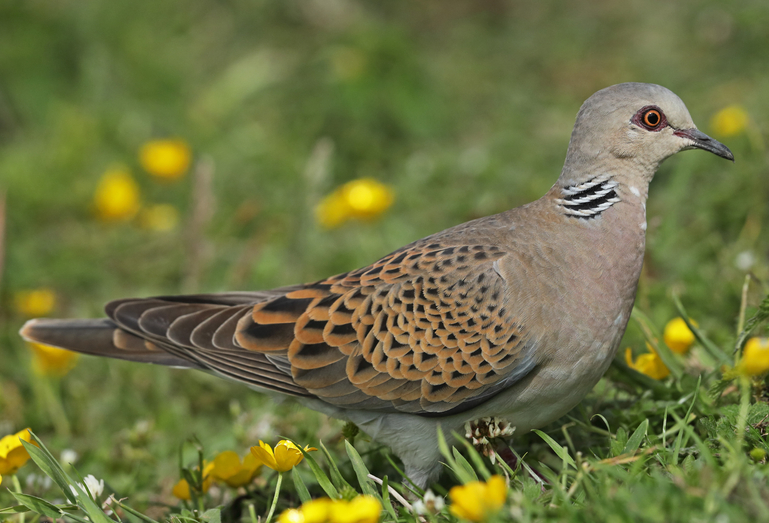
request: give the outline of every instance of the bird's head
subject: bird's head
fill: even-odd
[[[679,151],[698,148],[711,152],[723,158],[734,160],[733,154],[727,147],[698,130],[682,100],[671,91],[659,85],[639,83],[622,83],[600,90],[585,101],[578,114],[567,155],[567,167],[588,164],[597,164],[610,169],[614,166],[620,171],[626,170],[631,164],[637,166],[642,174],[650,180],[660,163]]]

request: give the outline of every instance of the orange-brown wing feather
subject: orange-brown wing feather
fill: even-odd
[[[506,254],[496,246],[454,246],[433,242],[419,242],[389,255],[370,266],[296,289],[280,297],[257,304],[238,321],[235,336],[237,346],[266,355],[270,361],[283,364],[291,373],[294,383],[326,402],[344,407],[362,407],[424,414],[454,412],[468,408],[509,384],[511,376],[521,376],[534,365],[527,356],[525,332],[503,305],[506,285],[493,264]]]

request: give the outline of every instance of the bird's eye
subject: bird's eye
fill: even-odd
[[[658,127],[662,121],[661,115],[659,111],[655,109],[650,109],[643,113],[642,120],[644,124],[648,127],[653,129]]]

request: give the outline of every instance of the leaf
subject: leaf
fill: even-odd
[[[311,500],[311,496],[308,490],[295,466],[291,471],[292,479],[297,493],[302,503],[305,503]]]
[[[610,441],[610,445],[611,455],[614,457],[621,455],[627,443],[628,439],[627,433],[624,427],[619,427],[617,430],[615,439]]]
[[[79,485],[77,484],[71,486],[77,491],[77,504],[88,516],[93,523],[115,523],[111,519],[107,517],[103,510],[93,501],[88,493]]]
[[[30,495],[14,492],[9,490],[16,500],[21,503],[30,510],[39,514],[55,519],[61,518],[64,513],[58,507],[43,499]]]
[[[128,506],[122,503],[118,500],[116,500],[116,504],[127,512],[148,523],[158,523],[157,521],[151,518]]]
[[[7,507],[0,510],[0,516],[5,515],[9,515],[28,512],[30,510],[24,505],[17,505],[15,506]]]
[[[746,321],[742,331],[739,335],[735,345],[734,351],[737,352],[742,348],[750,334],[758,324],[767,319],[769,319],[769,295],[767,295],[760,304],[758,310],[751,318]]]
[[[398,521],[397,515],[390,499],[389,485],[388,476],[385,475],[382,479],[382,503],[384,508],[391,517],[393,521]]]
[[[453,433],[456,439],[460,441],[466,448],[473,465],[474,469],[480,473],[484,480],[488,480],[491,476],[491,475],[480,453],[472,445],[467,439],[462,437],[458,433]]]
[[[568,464],[575,469],[577,468],[576,464],[569,454],[568,450],[563,447],[548,435],[541,431],[536,429],[532,431],[539,435],[564,462]]]
[[[352,487],[343,477],[332,457],[322,441],[319,441],[319,445],[328,462],[331,478],[331,480],[338,490],[344,490]]]
[[[368,478],[369,472],[359,454],[352,444],[347,440],[345,440],[345,445],[347,453],[350,459],[363,493],[379,498],[379,495],[377,491],[373,486],[370,479]]]
[[[476,481],[477,477],[474,472],[472,474],[468,474],[466,470],[458,464],[454,456],[455,449],[450,450],[442,431],[440,425],[437,430],[438,447],[442,455],[445,457],[446,461],[445,466],[451,470],[460,482],[464,484],[472,481]]]
[[[73,503],[77,503],[77,499],[70,488],[70,486],[73,482],[50,453],[39,438],[35,434],[30,431],[31,436],[33,440],[37,445],[21,440],[22,443],[32,459],[44,473],[52,479],[62,491],[67,499]]]
[[[471,481],[478,481],[478,478],[476,472],[464,456],[460,453],[456,447],[452,447],[453,456],[458,467],[462,467],[460,468],[463,469],[465,475],[471,477]]]
[[[200,521],[207,523],[221,523],[221,513],[220,509],[213,508],[204,512],[200,517]]]
[[[635,454],[639,448],[644,438],[647,433],[649,422],[648,418],[641,423],[628,440],[621,454]]]
[[[319,466],[316,460],[312,456],[305,452],[305,457],[318,483],[330,498],[335,499],[339,499],[339,494],[337,490],[331,482],[328,477]]]

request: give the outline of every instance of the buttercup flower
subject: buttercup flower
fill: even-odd
[[[651,352],[640,355],[633,363],[632,356],[632,351],[628,346],[625,353],[625,359],[628,366],[633,369],[654,379],[659,380],[663,379],[668,376],[670,372],[651,346],[647,342],[647,347]]]
[[[130,219],[138,212],[140,205],[140,189],[128,170],[123,167],[115,167],[106,171],[100,180],[94,195],[94,204],[98,218],[107,221],[124,221]]]
[[[328,498],[320,498],[306,502],[298,509],[289,509],[283,512],[278,519],[278,523],[378,523],[382,509],[380,502],[374,497],[366,495],[359,495],[349,501],[341,500],[332,500]]]
[[[2,483],[2,476],[5,475],[13,474],[30,459],[28,452],[23,446],[21,441],[31,442],[31,435],[29,429],[25,429],[15,434],[6,436],[0,439],[0,483]]]
[[[169,204],[157,204],[146,207],[140,212],[138,220],[139,224],[142,228],[154,231],[163,232],[171,230],[175,228],[179,221],[179,214],[176,208]]]
[[[482,522],[500,510],[507,496],[507,488],[504,478],[498,475],[494,475],[486,483],[478,481],[470,482],[464,485],[453,487],[449,492],[449,497],[451,502],[450,509],[454,515],[476,523]]]
[[[66,375],[75,365],[79,357],[78,353],[34,342],[28,342],[28,347],[33,351],[32,368],[38,375],[60,377]]]
[[[251,451],[256,457],[260,461],[268,467],[279,472],[285,472],[291,469],[303,460],[303,455],[300,449],[294,444],[287,440],[282,440],[276,445],[274,449],[260,440],[259,445],[251,447]],[[318,449],[306,446],[304,452],[315,451]]]
[[[746,128],[749,121],[748,113],[741,106],[735,105],[729,105],[714,115],[710,123],[712,129],[714,133],[723,137],[733,136],[741,133]]]
[[[752,337],[746,342],[741,359],[737,366],[737,370],[742,374],[748,376],[755,376],[769,372],[769,338]]]
[[[182,478],[177,483],[172,489],[172,493],[176,498],[184,500],[191,500],[190,486],[186,479]],[[214,462],[209,463],[204,461],[202,490],[204,493],[209,490],[213,482],[214,478],[212,473],[214,468]]]
[[[380,502],[374,497],[366,495],[359,495],[349,501],[339,500],[330,505],[329,519],[331,523],[378,523],[382,509]]]
[[[212,474],[214,478],[219,479],[223,481],[232,487],[237,487],[249,484],[258,473],[262,464],[254,454],[250,452],[241,460],[238,454],[232,451],[224,451],[217,455],[213,462]]]
[[[664,328],[663,338],[667,346],[674,352],[680,354],[686,353],[695,340],[695,336],[682,318],[678,317],[669,321]],[[690,319],[690,321],[693,325],[698,326],[696,322]]]
[[[324,198],[316,208],[316,218],[322,226],[330,228],[338,226],[350,219],[372,219],[380,215],[391,206],[394,200],[394,195],[391,188],[373,179],[365,178],[348,182]]]
[[[40,288],[38,289],[28,290],[17,292],[15,296],[15,305],[18,312],[27,317],[37,317],[49,315],[56,303],[56,295],[50,288]]]
[[[140,163],[145,170],[152,175],[161,178],[169,180],[174,180],[183,176],[187,171],[190,165],[191,159],[191,152],[189,146],[185,141],[178,139],[161,139],[147,142],[141,147],[139,155]]]
[[[278,519],[279,523],[325,523],[329,521],[332,504],[339,502],[326,498],[318,498],[305,503],[298,509],[289,509],[283,512]]]
[[[305,523],[305,519],[300,509],[295,509],[291,508],[293,509],[288,509],[281,513],[278,519],[278,523]]]

